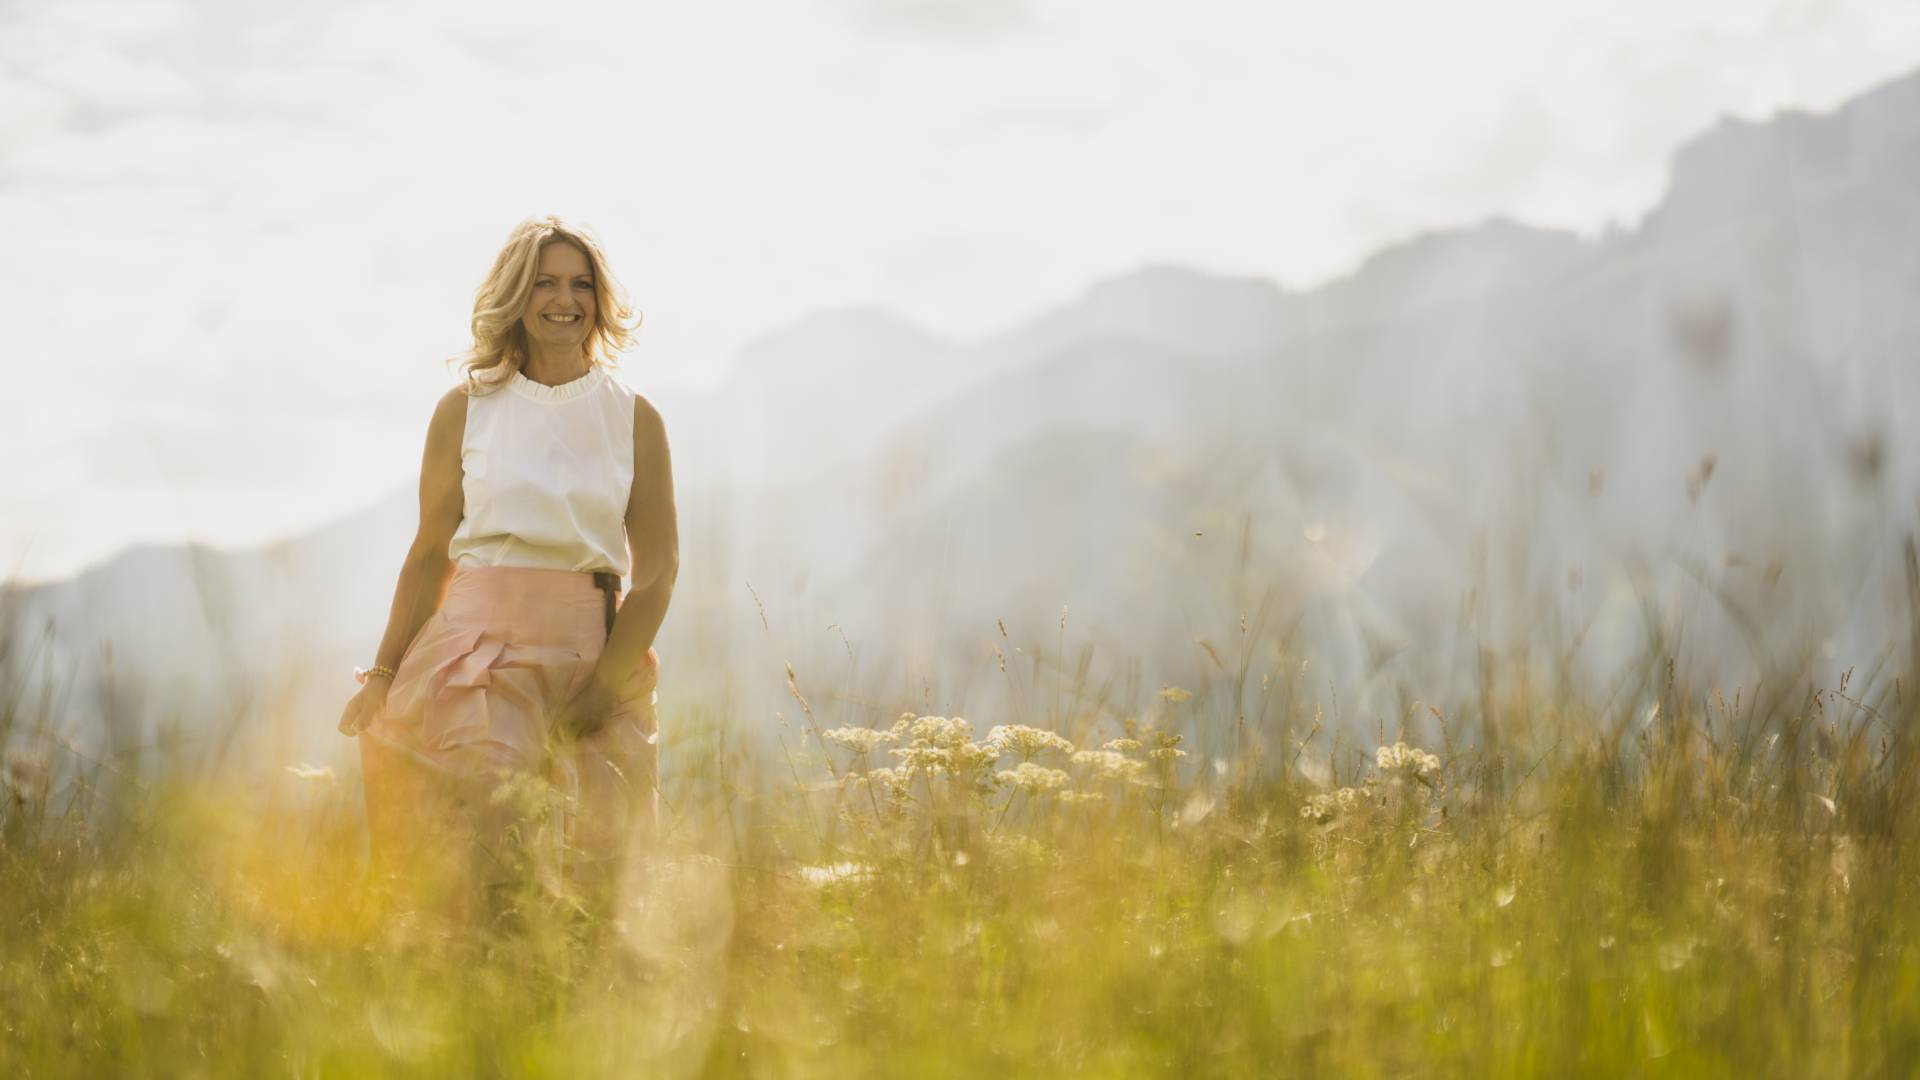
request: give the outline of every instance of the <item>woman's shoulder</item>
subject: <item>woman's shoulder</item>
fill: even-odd
[[[636,445],[664,442],[665,438],[664,422],[659,412],[649,400],[643,395],[635,393],[632,400],[632,411]]]
[[[485,397],[504,389],[506,385],[506,379],[484,379],[476,372],[468,371],[462,373],[455,383],[444,392],[438,403],[439,408],[451,408],[457,403],[460,408],[464,408],[467,401],[477,398]]]
[[[611,366],[602,366],[606,390],[622,402],[630,403],[640,396],[623,374]]]
[[[464,417],[468,409],[468,403],[474,397],[479,395],[470,385],[463,383],[449,388],[438,400],[435,407],[435,420],[444,416]]]
[[[645,426],[657,426],[660,422],[659,414],[647,397],[634,388],[623,376],[612,369],[606,371],[608,386],[622,406],[631,411],[637,424]]]
[[[457,449],[464,441],[467,418],[467,395],[463,387],[456,386],[443,394],[437,403],[429,424],[428,435],[429,446],[438,445]]]

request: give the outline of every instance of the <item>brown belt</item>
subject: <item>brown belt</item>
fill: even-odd
[[[613,627],[618,603],[618,597],[621,581],[621,575],[608,571],[593,572],[594,584],[603,592],[606,630],[609,638]]]

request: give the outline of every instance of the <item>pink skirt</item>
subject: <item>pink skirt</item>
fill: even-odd
[[[442,606],[421,626],[400,662],[388,695],[385,717],[359,736],[372,848],[376,868],[404,875],[429,856],[453,854],[483,873],[542,849],[558,854],[574,874],[615,871],[640,830],[652,827],[656,812],[658,654],[648,650],[635,697],[619,702],[599,731],[578,740],[559,730],[552,714],[587,683],[606,642],[605,596],[590,573],[506,567],[456,567]]]

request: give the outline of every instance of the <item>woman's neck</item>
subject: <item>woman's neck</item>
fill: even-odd
[[[538,343],[529,342],[529,350],[520,371],[523,376],[534,382],[549,386],[557,386],[578,379],[590,370],[591,363],[585,352],[544,350]]]

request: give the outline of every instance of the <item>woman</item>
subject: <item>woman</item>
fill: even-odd
[[[558,843],[571,876],[604,906],[632,839],[654,816],[657,656],[651,647],[667,609],[677,570],[677,529],[667,440],[656,410],[607,371],[639,324],[597,245],[586,232],[547,216],[517,226],[476,296],[464,383],[441,398],[429,427],[421,473],[419,529],[404,562],[375,662],[342,715],[338,730],[360,740],[374,866],[389,876],[455,888],[455,909],[466,908],[468,886],[521,884],[542,851]],[[554,829],[547,813],[556,789],[565,812]],[[618,596],[620,575],[631,577],[623,602]]]

